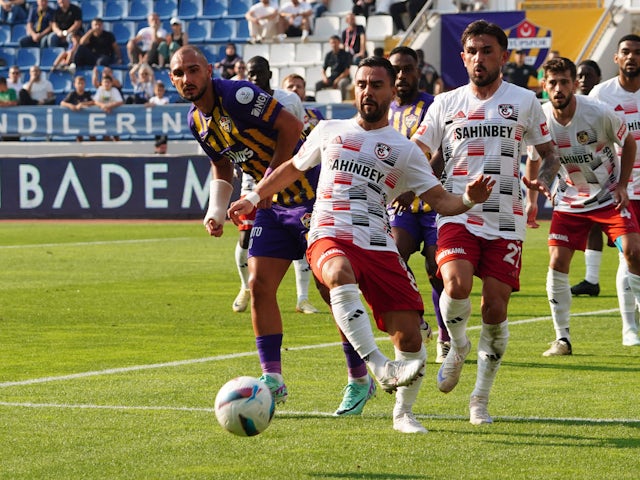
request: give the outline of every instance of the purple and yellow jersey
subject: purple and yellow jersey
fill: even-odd
[[[315,127],[319,121],[324,119],[324,117],[319,109],[309,107],[304,109],[304,115],[305,113],[303,135],[305,139]]]
[[[389,125],[410,139],[418,128],[426,114],[427,110],[434,100],[434,96],[425,92],[420,92],[415,101],[411,104],[400,106],[395,100],[391,103],[389,111]],[[413,202],[410,209],[411,213],[426,213],[431,211],[431,207],[416,197]]]
[[[188,115],[188,125],[193,135],[213,163],[225,159],[234,163],[257,181],[261,180],[270,164],[275,150],[278,133],[273,127],[277,117],[283,107],[273,98],[258,87],[249,82],[213,79],[214,96],[215,102],[212,111],[206,115],[192,105]],[[287,206],[311,202],[315,199],[315,191],[319,174],[319,168],[310,170],[277,195],[277,203]]]

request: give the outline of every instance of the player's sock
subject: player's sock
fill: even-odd
[[[432,288],[432,301],[437,322],[438,326],[438,339],[443,342],[450,342],[450,337],[444,321],[442,315],[440,307],[440,297],[442,292],[435,288]]]
[[[273,334],[271,335],[265,335],[256,337],[256,344],[259,355],[262,372],[271,375],[281,382],[282,381],[281,352],[283,334]]]
[[[249,278],[248,261],[248,249],[241,248],[241,244],[237,243],[235,249],[235,259],[238,272],[240,277],[241,283],[241,288],[245,289],[249,289],[249,285],[248,282]]]
[[[599,277],[600,269],[602,258],[602,251],[586,249],[584,253],[585,263],[586,268],[585,279],[587,281],[590,283],[595,284],[599,283]]]
[[[623,254],[619,251],[619,264],[616,276],[616,288],[619,306],[622,322],[622,329],[623,335],[628,332],[637,332],[636,319],[636,299],[629,283],[629,276],[628,265]]]
[[[411,412],[414,404],[417,398],[425,370],[424,366],[422,372],[422,376],[419,376],[411,385],[398,388],[396,394],[396,403],[394,409],[394,416],[399,412]],[[426,365],[427,353],[423,343],[419,352],[403,352],[396,348],[395,349],[395,360],[407,360],[422,359]]]
[[[493,325],[482,323],[480,339],[478,345],[477,375],[475,387],[471,396],[477,396],[488,397],[507,346],[509,335],[507,319],[499,324]]]
[[[343,342],[342,345],[343,351],[346,359],[348,376],[349,381],[353,381],[357,383],[368,383],[368,373],[365,362],[361,358],[349,342]]]
[[[299,303],[303,300],[309,299],[308,298],[309,283],[311,278],[311,269],[305,257],[298,260],[293,260],[296,282],[297,302]]]
[[[570,340],[569,331],[569,318],[572,299],[568,274],[562,273],[549,268],[548,270],[546,288],[555,330],[556,332],[556,340],[563,338]]]
[[[443,318],[451,339],[451,346],[457,349],[461,349],[466,345],[467,341],[466,328],[469,317],[471,313],[471,303],[469,298],[463,299],[452,299],[444,290],[440,296],[440,306]]]
[[[334,318],[338,326],[358,354],[367,364],[377,376],[382,371],[388,359],[380,352],[375,341],[368,314],[360,299],[359,290],[357,284],[348,284],[330,289],[331,308]]]

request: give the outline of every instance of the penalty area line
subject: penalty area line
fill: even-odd
[[[86,378],[96,376],[118,374],[154,369],[178,367],[201,363],[205,363],[252,356],[257,356],[257,351],[250,351],[200,358],[152,364],[130,366],[94,371],[83,372],[65,375],[53,376],[16,381],[0,382],[0,388],[38,384],[51,382]],[[341,342],[326,343],[293,347],[286,347],[285,351],[299,351],[342,346]],[[513,321],[508,321],[511,326],[550,320],[551,316],[545,316]],[[589,312],[575,313],[570,316],[574,317],[599,315],[611,313],[619,311],[617,309],[608,309]],[[376,341],[389,341],[389,337],[377,337]],[[481,328],[479,325],[469,327],[469,330],[477,330]]]

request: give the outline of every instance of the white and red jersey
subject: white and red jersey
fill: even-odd
[[[609,106],[589,97],[575,96],[577,104],[574,116],[566,126],[554,120],[552,103],[548,102],[543,107],[551,135],[558,150],[561,165],[558,174],[558,180],[555,191],[554,208],[559,211],[576,213],[594,210],[612,204],[614,199],[612,193],[618,183],[619,173],[619,164],[615,148],[623,145],[628,132],[624,121]]]
[[[364,130],[355,119],[345,120],[326,120],[320,121],[294,158],[294,166],[303,171],[321,163],[320,175],[308,239],[309,245],[321,238],[330,237],[352,242],[359,247],[370,250],[397,251],[390,227],[386,207],[390,199],[403,192],[412,191],[419,195],[440,184],[425,157],[418,146],[390,126],[374,130]]]
[[[454,216],[438,216],[438,226],[451,222],[462,224],[474,235],[491,240],[500,238],[518,240],[524,240],[526,232],[526,220],[523,195],[520,180],[520,161],[527,145],[538,145],[551,141],[542,109],[533,92],[503,81],[491,98],[484,100],[476,98],[469,84],[436,96],[422,124],[412,139],[418,140],[435,152],[441,145],[445,164],[441,180],[446,190],[455,194],[463,194],[468,182],[481,175],[490,176],[496,183],[490,197],[485,203],[477,205],[465,213]]]
[[[630,92],[622,88],[617,77],[611,79],[596,85],[590,92],[589,97],[595,98],[612,107],[615,112],[620,115],[627,126],[629,133],[636,141],[638,148],[631,177],[629,182],[628,191],[629,198],[635,200],[640,200],[640,90],[634,92]],[[616,152],[620,155],[621,149]]]

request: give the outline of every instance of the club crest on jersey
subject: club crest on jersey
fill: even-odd
[[[374,146],[374,151],[377,158],[381,160],[384,160],[389,157],[391,149],[388,145],[381,143],[377,143],[375,147]]]
[[[500,104],[498,107],[498,111],[501,116],[506,119],[510,119],[515,118],[514,110],[515,110],[513,105],[509,104]]]
[[[231,132],[231,122],[228,116],[221,116],[219,122],[220,128],[226,132],[228,133]]]
[[[307,229],[311,228],[310,227],[311,218],[311,214],[310,212],[306,212],[300,219],[300,220],[303,226]]]
[[[404,122],[405,126],[409,129],[412,129],[416,124],[418,120],[418,119],[417,115],[413,114],[409,114],[404,118]]]
[[[582,145],[586,145],[589,141],[589,137],[588,132],[584,131],[578,131],[576,135],[577,141]]]

